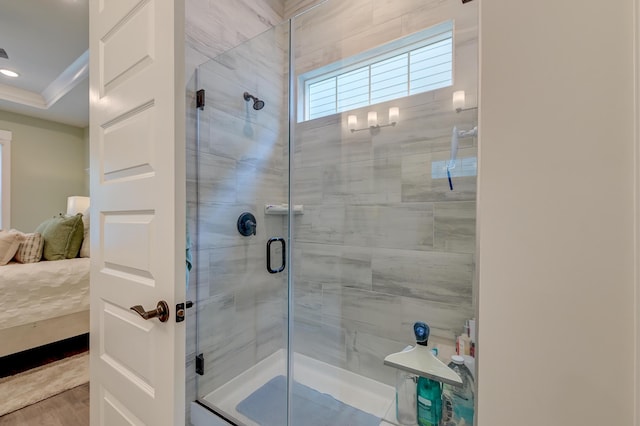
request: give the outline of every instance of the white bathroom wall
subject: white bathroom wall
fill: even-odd
[[[480,112],[479,239],[479,426],[579,425],[584,426],[606,425],[629,426],[634,422],[634,134],[633,1],[573,3],[544,0],[532,2],[480,1],[481,108]]]

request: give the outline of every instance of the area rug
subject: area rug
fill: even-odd
[[[381,419],[338,400],[330,395],[321,393],[300,383],[294,382],[293,387],[293,397],[292,424],[310,426],[380,426]],[[258,389],[237,405],[236,410],[262,426],[280,426],[286,423],[286,389],[287,385],[285,376],[277,376]]]
[[[0,401],[0,416],[4,415],[27,406],[38,402],[85,383],[89,382],[89,354],[86,352],[11,376],[0,379]]]

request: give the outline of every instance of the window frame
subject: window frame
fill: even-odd
[[[298,87],[302,89],[298,91],[298,101],[297,122],[304,122],[346,112],[346,111],[337,111],[337,98],[336,102],[336,112],[311,119],[310,114],[310,106],[309,87],[313,84],[368,66],[370,67],[378,62],[413,51],[431,44],[450,39],[452,44],[451,49],[451,85],[414,94],[426,93],[448,87],[452,87],[455,83],[455,28],[453,20],[449,20],[421,31],[341,60],[301,74],[298,78]],[[407,69],[409,74],[408,78],[410,83],[410,65]],[[408,89],[408,96],[413,96]],[[368,106],[375,105],[369,101]],[[369,99],[372,94],[369,90]],[[365,107],[361,106],[353,109]]]

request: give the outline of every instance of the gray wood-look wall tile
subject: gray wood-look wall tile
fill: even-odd
[[[450,151],[444,151],[402,158],[402,202],[432,201],[473,201],[476,197],[476,176],[458,176],[459,170],[451,170],[453,190],[450,189],[445,170],[446,164],[450,157]],[[477,148],[468,148],[458,150],[457,159],[469,158],[473,160],[477,159]],[[439,175],[434,176],[434,167],[442,168]]]
[[[368,159],[364,161],[334,164],[330,162],[325,163],[322,182],[323,186],[322,190],[323,202],[331,204],[336,203],[363,204],[401,202],[401,164],[400,157],[384,158],[374,158],[371,154]],[[298,172],[298,176],[303,175],[302,171]]]
[[[469,202],[443,202],[434,204],[434,248],[438,250],[461,253],[475,253],[476,239],[476,204],[474,200]]]
[[[383,337],[378,333],[372,333],[361,330],[358,327],[346,326],[347,354],[347,365],[349,370],[389,385],[394,386],[396,377],[396,369],[384,365],[383,361],[386,356],[393,353],[401,351],[407,345],[391,339]],[[406,343],[413,343],[409,341]]]
[[[330,284],[367,289],[371,290],[372,284],[371,248],[365,247],[357,247],[341,245],[313,244],[301,243],[295,247],[303,252],[303,257],[297,266],[298,272],[297,276],[300,284]]]
[[[345,206],[342,204],[324,204],[315,208],[307,207],[303,215],[296,216],[294,233],[296,241],[332,244],[340,244],[344,243],[345,222]]]
[[[330,325],[325,323],[319,323],[302,317],[296,319],[293,332],[293,348],[294,352],[300,353],[341,368],[347,368],[347,351],[345,330],[343,327]]]
[[[294,16],[307,10],[323,0],[284,0],[284,16],[286,20]]]
[[[431,329],[432,335],[439,337],[446,338],[449,342],[453,342],[456,336],[462,333],[465,320],[472,318],[475,314],[472,304],[450,304],[435,302],[417,298],[409,297],[401,297],[401,311],[400,315],[401,323],[401,329],[405,332],[411,328],[415,321],[422,321],[428,323]]]
[[[472,291],[471,287],[474,268],[473,255],[465,254],[434,252],[423,252],[406,250],[387,250],[379,249],[374,251],[372,263],[373,273],[373,290],[379,292],[450,304],[464,306],[471,305]]]
[[[188,44],[200,52],[212,58],[252,38],[282,21],[284,9],[280,7],[280,2],[273,0],[259,1],[237,0],[218,0],[214,2],[207,0],[189,0],[186,4],[186,39]]]
[[[377,328],[380,335],[391,335],[401,331],[399,321],[401,305],[401,297],[395,295],[336,285],[327,284],[323,286],[323,321],[331,325],[341,325],[345,320],[354,322],[365,323]]]
[[[314,281],[307,281],[300,278],[295,280],[295,283],[293,295],[295,304],[295,317],[296,321],[322,323],[322,284]],[[298,270],[304,269],[304,265],[299,265]]]
[[[347,205],[346,210],[346,215],[344,233],[345,244],[361,246],[418,250],[428,250],[433,248],[433,203],[399,203],[390,205],[381,204],[375,205]]]
[[[300,173],[293,171],[293,177],[292,200],[293,204],[312,205],[318,205],[322,203],[323,195],[323,186],[324,166],[316,166],[314,167],[307,167]]]

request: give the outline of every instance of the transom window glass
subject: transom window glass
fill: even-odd
[[[420,33],[361,54],[349,61],[342,61],[339,65],[333,64],[302,76],[305,101],[304,120],[309,120],[349,110],[453,85],[453,23],[450,21]]]

